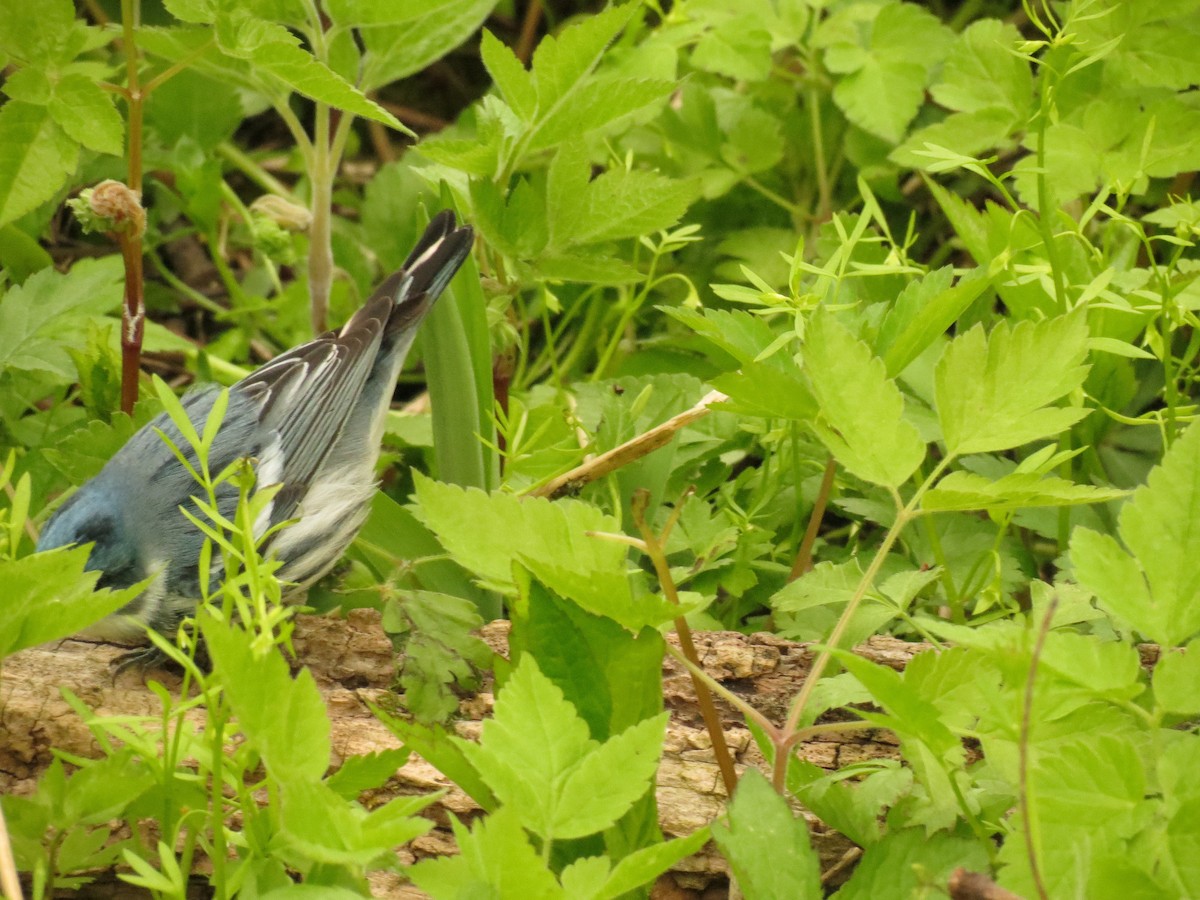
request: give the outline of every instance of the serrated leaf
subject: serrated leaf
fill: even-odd
[[[123,268],[119,257],[113,256],[95,260],[79,260],[66,275],[50,268],[34,274],[20,287],[11,287],[0,302],[0,370],[13,369],[49,373],[64,381],[73,381],[77,372],[65,345],[79,332],[86,315],[97,315],[111,310],[120,304]]]
[[[625,573],[625,547],[589,536],[588,532],[619,532],[619,523],[592,505],[570,499],[554,502],[537,498],[519,499],[515,496],[499,493],[489,495],[479,489],[466,489],[439,483],[417,474],[415,480],[419,512],[449,552],[464,566],[498,589],[513,590],[513,563],[523,559],[550,569],[559,568],[581,574]],[[490,522],[487,530],[479,529],[479,522]]]
[[[829,45],[825,63],[832,72],[846,74],[835,84],[833,99],[853,123],[885,140],[896,143],[922,104],[928,73],[940,62],[948,50],[952,39],[951,32],[924,8],[908,3],[891,3],[881,6],[872,23],[857,22],[862,15],[861,8],[850,7],[840,10],[841,15],[832,17],[818,33],[821,42]]]
[[[665,228],[675,224],[698,194],[695,182],[677,180],[652,172],[637,170],[612,169],[590,180],[587,159],[580,143],[561,150],[551,165],[547,183],[547,212],[550,250],[562,251],[574,246],[639,236]]]
[[[78,147],[54,120],[48,107],[11,100],[0,107],[0,225],[7,224],[52,198],[74,171],[78,156]]]
[[[458,856],[424,859],[409,870],[413,883],[436,900],[456,900],[468,897],[498,897],[504,900],[568,900],[553,874],[533,847],[514,810],[506,808],[476,821],[469,831],[452,816],[455,839],[461,852]]]
[[[531,121],[536,110],[537,101],[536,90],[529,73],[510,48],[485,29],[481,38],[480,51],[482,60],[497,89],[514,113],[525,122]]]
[[[952,46],[943,65],[939,81],[930,91],[937,102],[951,109],[963,112],[976,112],[988,109],[1000,109],[1008,113],[1011,125],[1023,121],[1032,102],[1033,80],[1029,63],[1013,50],[1023,38],[1013,25],[989,18],[973,22]]]
[[[1077,580],[1095,593],[1103,606],[1149,638],[1166,647],[1178,647],[1200,631],[1200,605],[1194,601],[1200,593],[1200,571],[1194,564],[1200,549],[1200,430],[1193,425],[1173,444],[1160,465],[1151,472],[1147,484],[1138,489],[1121,511],[1118,528],[1127,552],[1112,537],[1084,528],[1075,529],[1070,544]]]
[[[883,361],[873,355],[867,345],[857,340],[829,314],[819,310],[810,321],[804,346],[804,369],[822,413],[815,425],[818,436],[839,462],[857,476],[873,483],[895,487],[907,480],[924,458],[925,446],[915,426],[904,419],[904,401],[898,387],[887,378]]]
[[[380,787],[386,783],[411,756],[411,751],[405,747],[377,751],[345,758],[336,772],[326,780],[327,786],[341,797],[348,800],[356,798],[362,792]]]
[[[665,712],[634,725],[610,738],[582,759],[561,778],[558,816],[551,826],[556,837],[578,838],[604,830],[617,822],[651,787],[658,765],[668,716]],[[621,772],[618,780],[611,777],[613,772]]]
[[[63,58],[63,50],[70,50],[65,37],[76,25],[74,4],[67,0],[45,0],[37,5],[36,13],[19,0],[4,0],[0,5],[0,53],[35,64],[45,64],[51,62],[68,62],[70,57]]]
[[[867,848],[850,879],[836,894],[837,900],[874,900],[881,897],[911,897],[922,892],[928,884],[945,884],[952,872],[959,867],[972,871],[990,871],[988,853],[978,840],[941,832],[931,834],[922,828],[893,829],[877,843]]]
[[[1200,714],[1200,695],[1195,688],[1200,682],[1200,641],[1192,640],[1185,649],[1163,652],[1155,666],[1152,680],[1155,703],[1158,708],[1168,712],[1189,716]]]
[[[652,104],[666,99],[677,86],[674,82],[659,79],[594,77],[579,85],[573,94],[571,103],[559,105],[549,114],[539,120],[533,137],[525,148],[528,153],[552,147],[563,141],[598,130]]]
[[[970,305],[989,285],[985,270],[977,268],[952,284],[953,268],[948,266],[928,274],[918,281],[910,282],[887,310],[880,325],[875,350],[884,360],[888,376],[895,377],[951,327]]]
[[[890,726],[903,735],[912,735],[927,746],[939,758],[961,747],[959,740],[941,720],[937,707],[923,698],[911,685],[906,684],[901,675],[888,667],[865,659],[845,650],[834,650],[837,660],[866,687],[876,703],[887,711]]]
[[[438,798],[438,794],[410,797],[401,796],[368,813],[356,804],[348,803],[324,783],[291,779],[281,789],[279,851],[284,860],[294,865],[318,863],[339,866],[365,866],[380,855],[427,833],[434,826],[430,820],[416,815],[420,810]]]
[[[725,856],[745,896],[767,900],[817,900],[824,896],[820,878],[820,862],[811,844],[806,819],[794,816],[785,799],[777,793],[757,769],[749,769],[741,778],[728,811],[728,824],[718,821],[712,824],[713,837]]]
[[[91,78],[78,74],[67,74],[57,81],[48,106],[50,113],[59,126],[74,140],[94,151],[120,156],[124,150],[124,122],[113,104],[112,95],[100,88]]]
[[[542,675],[532,657],[525,656],[500,692],[493,719],[484,724],[480,743],[457,742],[504,806],[514,809],[524,825],[546,839],[581,837],[605,829],[618,819],[645,792],[655,772],[666,721],[666,713],[642,721],[602,744],[590,739],[587,725],[551,680]],[[613,771],[623,772],[619,785],[608,776]]]
[[[247,738],[259,751],[270,773],[282,782],[316,782],[325,774],[331,755],[330,726],[323,700],[310,671],[302,668],[293,680],[287,663],[276,648],[261,654],[251,647],[252,636],[239,628],[219,621],[201,610],[198,621],[214,666],[214,674],[221,680],[225,696]]]
[[[364,91],[369,91],[408,76],[423,69],[469,39],[496,5],[496,0],[370,0],[334,0],[322,5],[339,24],[354,23],[366,50],[361,84]]]
[[[771,33],[764,28],[740,23],[727,22],[706,31],[697,42],[691,56],[691,64],[700,69],[739,80],[762,81],[771,73]]]
[[[555,105],[564,103],[586,74],[598,64],[607,46],[631,19],[637,7],[626,6],[612,6],[565,29],[556,37],[546,37],[539,43],[532,60],[532,71],[537,90],[540,116],[549,116]]]
[[[709,839],[709,828],[701,828],[687,836],[640,848],[622,858],[612,870],[602,889],[595,895],[595,900],[613,900],[637,888],[650,883],[659,875],[668,870],[681,860],[698,852]]]
[[[218,44],[225,53],[235,58],[253,61],[253,72],[260,78],[265,74],[276,79],[288,88],[312,99],[360,116],[378,121],[404,132],[409,130],[393,116],[299,45],[299,40],[285,28],[275,23],[256,19],[243,12],[228,19],[218,19],[216,31]]]
[[[948,452],[956,455],[1007,449],[1063,431],[1088,414],[1087,409],[1051,407],[1047,406],[1080,385],[1087,373],[1086,358],[1087,327],[1081,314],[1076,313],[1035,323],[1024,321],[1013,327],[1001,321],[987,337],[980,325],[951,341],[934,371],[936,405]]]
[[[99,573],[83,570],[91,548],[86,546],[50,550],[13,560],[0,560],[0,584],[4,584],[4,603],[0,605],[0,660],[22,649],[65,637],[82,630],[117,611],[135,598],[145,586],[144,582],[121,591],[93,591]]]
[[[1127,492],[1116,489],[1077,484],[1054,476],[1041,476],[1034,473],[1015,472],[995,480],[967,472],[954,472],[944,477],[922,499],[922,508],[932,511],[969,510],[1005,511],[1031,507],[1079,505],[1106,502],[1124,497]]]

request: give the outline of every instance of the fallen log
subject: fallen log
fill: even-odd
[[[21,795],[34,791],[39,775],[52,760],[51,747],[86,757],[101,753],[87,728],[62,697],[61,688],[68,688],[101,715],[155,716],[159,711],[158,701],[134,671],[114,678],[108,665],[123,649],[84,641],[69,640],[24,651],[6,660],[0,674],[0,792]],[[299,616],[293,641],[299,657],[312,671],[330,710],[335,768],[347,757],[399,746],[398,740],[369,712],[368,703],[389,692],[395,669],[394,653],[375,612],[356,609],[347,618]],[[671,717],[658,777],[657,794],[662,831],[669,836],[684,835],[714,819],[727,799],[687,672],[669,656],[664,666],[663,696]],[[781,722],[813,659],[808,647],[765,634],[745,635],[734,632],[699,632],[694,637],[705,671],[775,721]],[[395,796],[448,789],[448,793],[425,813],[437,823],[435,829],[402,850],[405,861],[454,852],[448,813],[467,819],[479,811],[473,801],[416,754],[384,786],[365,799],[372,806]],[[724,860],[711,844],[661,879],[654,896],[662,898],[713,898],[727,895],[728,872]],[[887,731],[854,731],[821,734],[821,740],[800,745],[802,755],[829,770],[863,759],[898,756],[895,740]],[[852,842],[807,815],[824,873],[834,873],[857,852]],[[725,734],[739,770],[764,763],[739,713],[720,703]],[[900,670],[923,645],[875,636],[855,652]],[[490,679],[477,694],[462,700],[456,728],[464,737],[475,737],[493,704]],[[423,897],[395,876],[382,875],[373,884],[375,897]],[[507,653],[508,623],[498,622],[485,627],[483,637],[498,653]],[[158,671],[154,676],[173,692],[180,688],[177,676]]]

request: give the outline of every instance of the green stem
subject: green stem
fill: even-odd
[[[918,488],[906,505],[902,501],[893,489],[897,510],[896,520],[889,529],[824,645],[817,654],[801,688],[792,703],[784,730],[785,740],[793,740],[805,710],[819,681],[832,658],[832,651],[837,649],[858,607],[873,584],[889,552],[908,523],[919,515],[919,504],[925,492],[937,481],[953,459],[953,455],[946,455]],[[773,785],[782,794],[786,783],[787,754],[777,752],[773,775]]]
[[[216,147],[216,153],[230,163],[252,181],[268,192],[284,198],[292,202],[298,202],[294,192],[285,184],[277,179],[263,168],[259,163],[231,142],[223,142]]]
[[[312,217],[309,233],[309,256],[308,267],[311,323],[314,334],[322,334],[326,329],[329,299],[334,271],[332,248],[332,158],[330,142],[330,107],[317,102],[315,112],[314,139],[310,180],[312,193],[310,207]]]

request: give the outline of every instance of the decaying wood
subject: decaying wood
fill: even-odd
[[[156,716],[160,704],[136,673],[126,672],[114,680],[108,665],[121,648],[70,640],[22,652],[8,659],[0,675],[0,792],[26,794],[34,790],[38,776],[52,759],[51,747],[86,756],[99,755],[99,749],[77,715],[62,698],[60,688],[68,688],[100,714]],[[346,618],[300,617],[294,640],[300,659],[313,671],[330,711],[335,766],[347,757],[400,744],[371,714],[366,703],[388,691],[394,671],[393,652],[375,613],[359,609]],[[669,658],[664,669],[664,696],[671,718],[657,784],[661,826],[667,835],[683,835],[710,821],[722,811],[725,795],[687,673]],[[694,637],[705,668],[711,675],[776,721],[783,721],[788,702],[798,689],[812,657],[807,647],[765,634],[747,636],[732,632],[699,632]],[[474,803],[425,761],[414,755],[386,786],[367,799],[372,806],[395,796],[449,788],[447,795],[427,812],[438,827],[403,851],[408,860],[453,852],[448,813],[467,819],[478,811]],[[802,755],[821,767],[834,768],[868,758],[897,756],[893,736],[882,731],[846,731],[801,746]],[[718,897],[728,875],[724,862],[711,845],[679,865],[659,886],[656,897]],[[740,715],[722,704],[726,735],[739,769],[764,764]],[[921,646],[878,636],[857,650],[862,655],[900,670]],[[854,845],[810,816],[809,820],[824,871],[837,866]],[[474,738],[493,704],[490,683],[479,693],[462,701],[457,729],[461,735]],[[484,639],[500,653],[506,653],[507,623],[493,623],[484,630]],[[375,884],[376,896],[418,897],[413,890],[383,879]],[[154,673],[169,689],[178,690],[178,679],[166,673]]]

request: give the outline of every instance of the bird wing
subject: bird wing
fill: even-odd
[[[235,388],[258,403],[261,429],[272,437],[264,441],[259,464],[260,479],[264,484],[277,483],[283,485],[273,502],[270,515],[272,525],[291,517],[310,488],[313,480],[343,427],[374,363],[389,310],[386,304],[375,304],[370,315],[361,315],[339,333],[331,332],[280,355],[241,381]]]

